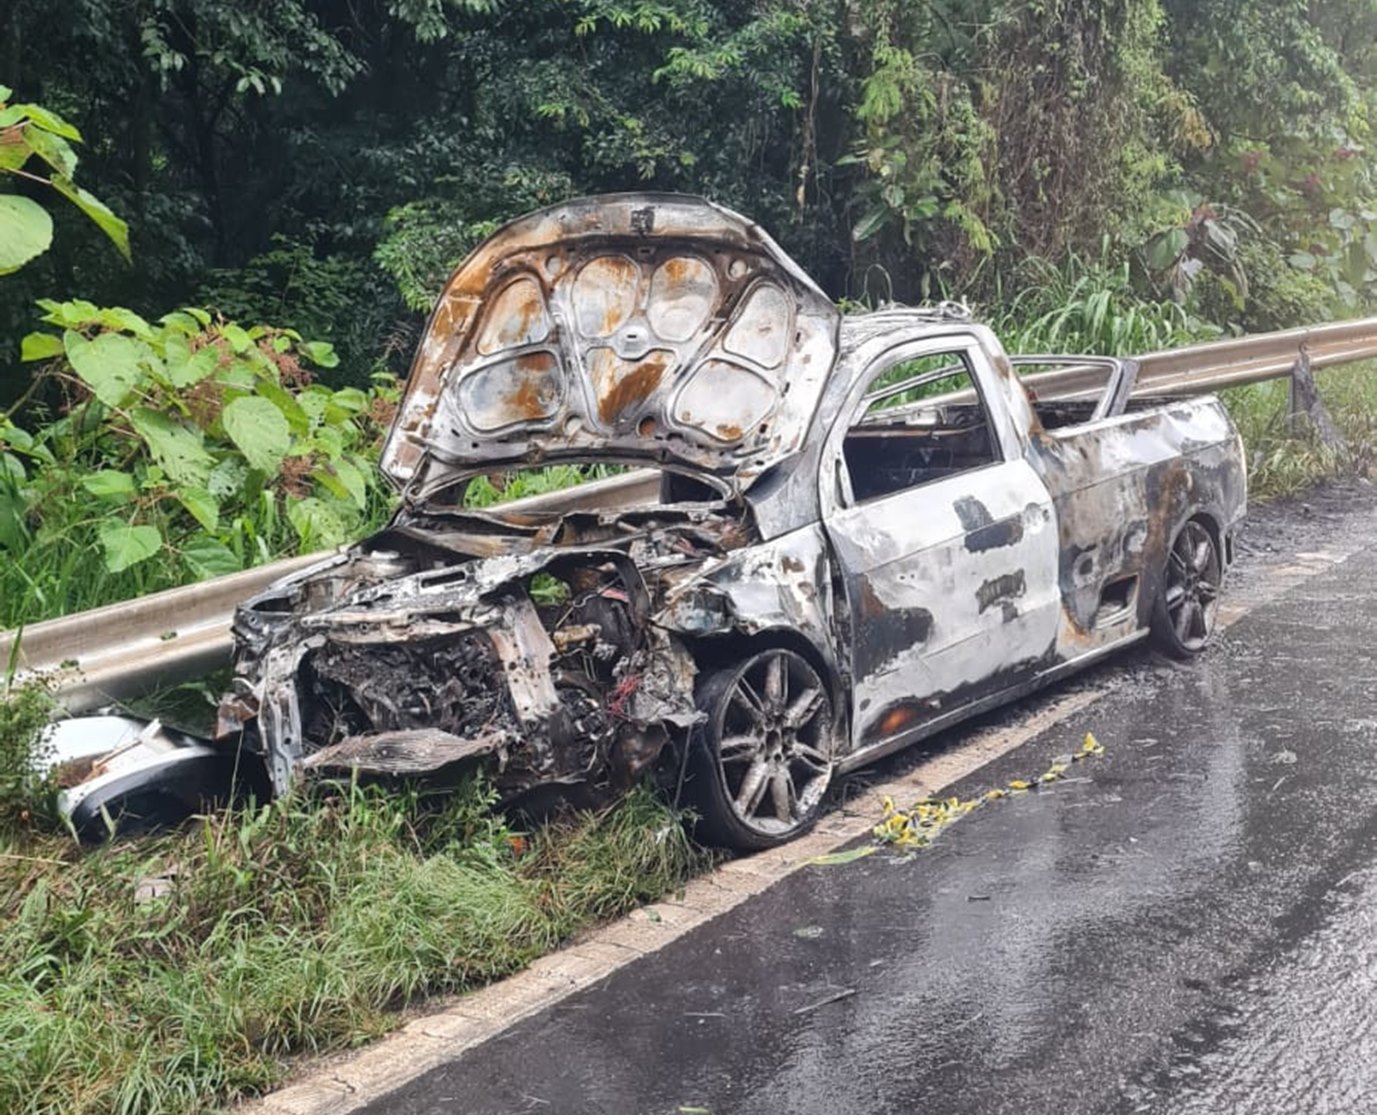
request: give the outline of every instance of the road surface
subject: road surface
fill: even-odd
[[[1245,614],[1203,659],[1181,668],[1140,653],[1098,672],[1086,685],[1114,677],[1113,691],[945,791],[963,797],[1034,774],[1092,730],[1106,754],[1074,766],[1071,780],[981,808],[947,830],[931,848],[805,868],[681,938],[361,1108],[371,1115],[538,1112],[748,1115],[866,1113],[1292,1113],[1377,1111],[1377,532],[1351,558]],[[1377,522],[1298,513],[1251,535],[1242,585],[1268,549],[1283,551]]]

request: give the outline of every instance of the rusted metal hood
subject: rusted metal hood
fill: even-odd
[[[576,200],[520,218],[490,237],[454,272],[437,304],[415,357],[405,397],[382,454],[381,469],[413,504],[470,475],[505,466],[588,459],[652,463],[713,477],[738,491],[799,449],[836,354],[839,313],[830,301],[769,236],[747,219],[703,199],[683,195],[627,194]]]

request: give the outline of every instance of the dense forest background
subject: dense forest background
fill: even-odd
[[[0,626],[27,622],[358,537],[389,513],[373,463],[429,304],[464,253],[509,217],[582,193],[670,189],[706,194],[758,220],[838,299],[852,306],[965,298],[1016,349],[1132,353],[1239,330],[1263,330],[1369,312],[1377,295],[1377,195],[1369,152],[1377,94],[1377,0],[351,0],[10,0],[0,8],[0,554]],[[1254,437],[1288,434],[1270,397],[1226,399],[1252,442],[1254,487],[1293,490],[1327,462]],[[514,493],[475,481],[465,499]],[[536,480],[564,485],[569,469]]]
[[[1349,314],[1368,306],[1377,280],[1377,204],[1368,149],[1377,76],[1377,4],[1369,0],[939,0],[363,0],[10,0],[0,18],[0,76],[21,100],[45,104],[81,129],[80,182],[131,225],[132,266],[81,215],[58,213],[54,248],[0,285],[0,400],[22,389],[19,339],[35,326],[37,297],[80,298],[156,314],[188,302],[332,341],[343,359],[331,375],[361,385],[379,364],[403,371],[423,313],[448,271],[476,241],[512,215],[580,193],[638,188],[703,192],[761,221],[834,296],[869,302],[959,296],[988,307],[1091,270],[1130,297],[1177,303],[1199,323],[1252,330]]]

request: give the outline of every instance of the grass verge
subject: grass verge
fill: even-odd
[[[397,1008],[426,995],[474,988],[518,969],[589,923],[617,915],[673,890],[706,863],[675,815],[649,791],[639,791],[608,811],[577,816],[527,833],[514,832],[492,809],[491,793],[479,781],[441,798],[347,785],[331,797],[285,799],[263,808],[211,816],[176,833],[83,852],[64,837],[35,831],[30,812],[6,807],[0,838],[0,1110],[19,1115],[195,1111],[273,1086],[293,1055],[356,1045],[395,1026]],[[25,707],[5,721],[4,754],[18,756],[36,722]],[[35,787],[10,787],[10,807]]]
[[[1294,432],[1288,419],[1289,381],[1281,379],[1226,390],[1220,395],[1241,432],[1248,456],[1250,498],[1259,501],[1294,495],[1322,480],[1346,471],[1369,476],[1377,459],[1377,363],[1364,363],[1317,372],[1316,379],[1320,393],[1348,447],[1338,452],[1326,447],[1307,428],[1304,419]]]

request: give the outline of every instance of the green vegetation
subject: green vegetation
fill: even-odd
[[[43,364],[30,391],[55,390],[61,400],[56,417],[30,407],[30,429],[0,413],[0,546],[10,554],[0,571],[0,626],[16,625],[247,567],[288,552],[338,544],[355,536],[386,511],[373,453],[396,401],[390,381],[365,390],[316,384],[313,369],[329,369],[338,361],[328,343],[304,341],[295,330],[237,326],[194,308],[172,312],[153,325],[129,310],[43,301],[43,321],[61,332],[33,332],[24,338],[24,358]]]
[[[1324,371],[1316,377],[1320,393],[1347,448],[1340,450],[1331,449],[1318,440],[1305,417],[1297,418],[1294,430],[1289,415],[1289,383],[1280,380],[1224,391],[1222,398],[1243,436],[1249,459],[1250,500],[1258,501],[1295,495],[1316,483],[1345,471],[1370,476],[1377,461],[1377,366],[1364,364]]]
[[[394,390],[381,375],[403,371],[435,292],[467,249],[513,215],[581,193],[638,188],[704,192],[757,218],[836,298],[861,303],[964,297],[1018,350],[1125,353],[1369,311],[1377,292],[1377,183],[1367,151],[1377,99],[1377,11],[1368,0],[1329,0],[1301,6],[1265,0],[942,1],[934,4],[777,0],[742,6],[711,0],[416,0],[336,6],[313,0],[168,0],[150,5],[98,0],[12,0],[1,17],[0,114],[0,210],[19,221],[0,241],[0,329],[0,623],[29,622],[357,535],[387,512],[371,460]],[[464,496],[471,506],[512,492],[481,479]],[[534,492],[572,478],[556,470],[515,483]],[[51,219],[61,193],[93,220]]]
[[[80,132],[54,112],[35,104],[9,103],[13,91],[0,84],[0,179],[11,178],[47,187],[71,201],[104,232],[127,259],[129,252],[128,224],[72,179],[79,159],[70,143],[81,141]],[[0,275],[11,274],[49,248],[53,233],[52,218],[41,203],[21,193],[0,192]]]
[[[292,1054],[352,1046],[397,1024],[396,1009],[425,995],[469,989],[518,969],[591,922],[615,916],[674,889],[704,864],[676,815],[646,790],[607,810],[518,833],[493,813],[491,792],[472,781],[444,798],[346,784],[320,799],[295,798],[206,818],[178,833],[82,852],[64,837],[38,835],[30,824],[0,828],[0,1106],[14,1115],[76,1115],[89,1112],[189,1112],[266,1088],[281,1077]],[[18,713],[0,712],[0,817],[11,819],[21,800],[7,779]]]
[[[702,192],[755,218],[837,299],[857,305],[963,297],[1017,351],[1122,354],[1372,312],[1377,296],[1377,181],[1369,151],[1377,105],[1377,7],[1372,0],[935,0],[758,0],[364,0],[344,7],[319,0],[10,0],[0,11],[0,93],[0,626],[33,622],[358,536],[389,510],[373,464],[425,312],[454,264],[483,237],[514,215],[582,193],[632,189]],[[671,889],[700,863],[673,815],[641,793],[609,813],[517,835],[493,815],[481,784],[442,801],[355,788],[212,817],[178,834],[84,853],[45,827],[52,787],[29,772],[47,698],[28,688],[0,700],[0,1109],[22,1112],[185,1111],[267,1085],[294,1052],[349,1045],[390,1025],[390,1008],[427,993],[471,986],[518,967],[577,928]],[[1341,468],[1371,469],[1377,446],[1377,371],[1354,367],[1318,377],[1350,451],[1336,454],[1287,424],[1282,383],[1231,390],[1225,400],[1248,439],[1254,498],[1290,493]],[[471,507],[610,474],[563,466],[476,479],[463,495]],[[195,713],[204,695],[190,687],[168,697]]]

